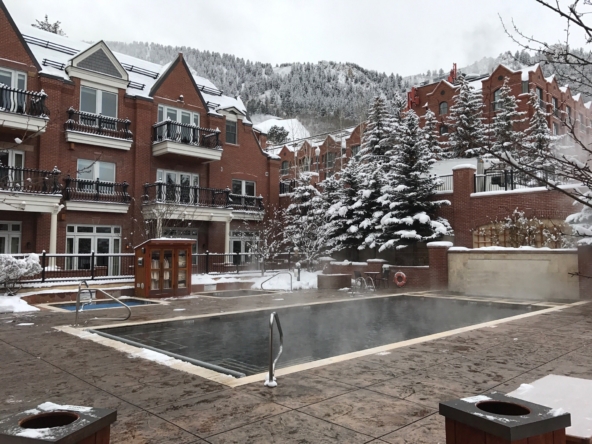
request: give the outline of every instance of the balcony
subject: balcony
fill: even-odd
[[[40,170],[5,166],[0,164],[0,210],[11,211],[40,212],[50,213],[58,206],[62,196],[62,188],[60,182],[60,178],[61,172],[56,168],[52,171]]]
[[[235,219],[250,220],[263,220],[264,214],[263,197],[247,196],[245,195],[229,194],[230,202],[230,206],[233,210],[233,215]]]
[[[142,210],[146,218],[153,219],[173,219],[226,222],[232,218],[232,212],[229,189],[218,189],[176,184],[166,184],[162,182],[144,184],[143,206]]]
[[[45,101],[47,96],[43,90],[40,92],[33,92],[12,88],[0,83],[0,121],[3,127],[19,130],[23,130],[39,134],[44,133],[48,122],[49,111],[45,105]]]
[[[153,125],[153,147],[152,151],[154,156],[159,156],[167,154],[174,154],[198,158],[208,162],[220,160],[222,155],[222,151],[219,140],[219,130],[215,130],[198,127],[194,125],[167,120]]]
[[[110,213],[127,213],[131,200],[128,190],[129,186],[127,182],[120,183],[108,182],[98,180],[76,179],[67,176],[65,179],[65,186],[63,195],[66,208],[73,211],[86,211]]]
[[[64,125],[66,132],[66,139],[68,142],[85,144],[125,150],[130,150],[133,140],[133,135],[129,128],[132,122],[127,119],[119,119],[102,115],[83,112],[70,108],[68,111],[68,119]]]

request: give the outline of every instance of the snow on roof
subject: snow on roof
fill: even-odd
[[[569,85],[563,85],[565,86],[561,86],[559,87],[560,91],[564,93],[567,92],[568,86]]]
[[[521,69],[521,80],[526,81],[530,80],[529,79],[529,74],[530,72],[534,72],[538,69],[539,65],[538,62],[537,64]]]
[[[547,77],[545,77],[545,81],[549,82],[549,83],[553,81],[555,78],[555,74],[553,74]]]
[[[41,73],[68,80],[70,79],[66,71],[53,66],[43,64],[44,60],[68,66],[74,57],[91,47],[95,43],[86,43],[35,28],[27,24],[21,23],[17,25],[23,35],[65,47],[66,53],[49,47],[45,47],[35,44],[27,43],[33,54],[42,68]],[[126,95],[142,97],[150,97],[150,91],[159,78],[166,72],[172,62],[162,65],[117,52],[112,52],[120,63],[130,65],[143,70],[159,73],[157,78],[128,70],[129,81],[145,86],[141,89],[127,87]],[[205,102],[212,102],[209,106],[211,112],[224,109],[235,108],[245,116],[247,113],[245,105],[239,97],[235,98],[224,95],[218,95],[202,92]],[[217,90],[219,89],[209,80],[197,75],[192,68],[192,75],[197,85]],[[249,123],[243,119],[244,123]]]
[[[589,102],[585,102],[584,105],[587,109],[591,109],[590,108],[592,104],[592,101],[587,101]]]
[[[574,101],[579,101],[580,97],[581,97],[581,93],[578,93],[572,96],[572,97]]]
[[[287,136],[289,140],[297,140],[305,138],[310,137],[310,133],[298,119],[291,119],[271,118],[273,119],[268,119],[255,125],[254,124],[254,128],[262,132],[267,134],[273,126],[277,126],[283,128],[288,131],[288,136]]]

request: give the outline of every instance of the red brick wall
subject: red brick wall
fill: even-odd
[[[579,277],[580,299],[592,299],[592,245],[582,245],[578,247],[578,266],[580,275]]]

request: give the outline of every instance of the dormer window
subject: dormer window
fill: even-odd
[[[235,144],[237,144],[237,122],[235,121],[231,121],[227,119],[226,124],[226,143]]]
[[[4,69],[5,68],[0,68],[0,84],[3,84],[11,88],[15,88],[21,90],[26,90],[26,74],[22,72]]]

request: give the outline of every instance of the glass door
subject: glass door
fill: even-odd
[[[7,249],[8,245],[8,236],[6,235],[0,235],[0,254],[6,254],[8,253]]]
[[[150,268],[151,266],[151,279],[150,290],[160,290],[160,250],[153,250],[151,253]]]
[[[92,238],[77,238],[77,254],[86,254],[90,255],[92,251]],[[78,257],[78,269],[90,269],[90,259],[89,255],[84,257]]]
[[[96,238],[96,254],[100,255],[101,254],[111,254],[111,239],[107,238]],[[104,267],[108,270],[110,260],[109,256],[96,256],[96,260],[95,262],[97,267]]]

